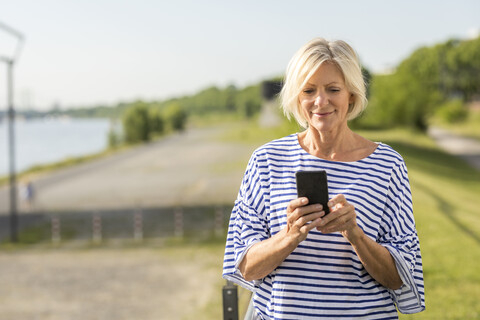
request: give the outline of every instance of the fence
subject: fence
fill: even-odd
[[[226,231],[232,207],[228,206],[199,206],[191,207],[134,208],[119,210],[92,210],[42,213],[42,212],[23,214],[18,217],[19,231],[19,238],[21,242],[41,242],[48,241],[57,242],[75,240],[91,240],[95,242],[100,242],[111,239],[128,239],[141,240],[147,238],[185,237],[203,238],[213,236],[224,236]],[[0,241],[9,240],[8,216],[0,216]]]
[[[26,243],[36,243],[48,241],[57,244],[63,241],[82,240],[88,240],[97,243],[112,239],[131,239],[138,241],[148,238],[186,237],[203,238],[212,236],[217,237],[224,237],[232,208],[231,206],[200,206],[198,207],[144,208],[135,208],[120,210],[94,210],[59,212],[43,213],[39,212],[20,215],[18,219],[19,233],[19,241]],[[237,286],[228,281],[222,290],[223,302],[223,320],[239,320],[238,295]],[[0,216],[0,240],[5,242],[9,240],[8,216]]]

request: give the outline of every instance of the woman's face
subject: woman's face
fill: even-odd
[[[347,122],[347,113],[349,108],[349,104],[353,102],[353,95],[347,90],[342,72],[333,64],[325,62],[318,69],[309,80],[302,90],[299,96],[299,100],[303,113],[309,124],[309,128],[314,128],[320,131],[332,131],[340,128]]]

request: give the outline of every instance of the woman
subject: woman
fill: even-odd
[[[356,117],[366,106],[365,86],[357,56],[351,47],[343,41],[329,42],[318,37],[309,42],[296,53],[289,64],[281,94],[281,102],[287,117],[293,116],[307,130],[271,142],[257,149],[250,159],[231,217],[224,261],[224,277],[253,291],[254,319],[398,319],[397,309],[403,313],[421,312],[425,307],[421,256],[412,210],[411,196],[406,166],[401,156],[387,145],[370,141],[351,131],[347,121]],[[296,171],[326,170],[328,178],[330,214],[326,215],[321,205],[308,203],[308,198],[297,198],[295,179]]]

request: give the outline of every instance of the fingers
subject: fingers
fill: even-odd
[[[304,197],[301,197],[290,201],[287,207],[287,213],[292,212],[297,208],[305,205],[308,204],[308,198]]]
[[[344,195],[340,194],[331,199],[328,203],[328,205],[330,208],[330,213],[321,219],[320,225],[317,229],[323,233],[329,233],[338,231],[342,231],[356,225],[356,215],[354,206],[352,204],[348,203]]]
[[[325,215],[325,213],[321,204],[314,204],[308,205],[308,199],[304,197],[290,201],[287,207],[287,220],[288,230],[292,231],[300,241],[304,240],[309,231],[319,226],[321,219],[319,219]]]
[[[333,211],[334,211],[337,205],[342,204],[346,204],[348,203],[344,195],[343,194],[339,194],[335,196],[334,196],[328,203],[329,208]]]
[[[321,204],[317,204],[305,205],[309,202],[307,198],[301,198],[290,201],[287,207],[287,221],[289,224],[293,224],[298,221],[300,223],[306,221],[304,220],[311,221],[307,216],[312,213],[321,213],[320,217],[324,215],[323,208]]]
[[[333,197],[328,203],[331,212],[326,216],[321,204],[308,204],[308,199],[304,197],[292,200],[287,206],[287,220],[288,230],[293,231],[302,242],[305,238],[309,231],[315,228],[323,233],[342,232],[351,230],[357,226],[355,209],[353,205],[348,202],[342,193]]]

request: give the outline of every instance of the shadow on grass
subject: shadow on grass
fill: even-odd
[[[480,236],[466,224],[461,222],[453,213],[454,209],[452,205],[446,201],[439,195],[429,188],[423,184],[416,182],[415,185],[416,188],[421,190],[432,198],[436,202],[438,209],[443,215],[449,219],[451,223],[457,227],[460,231],[468,236],[472,239],[478,244],[480,244]]]

